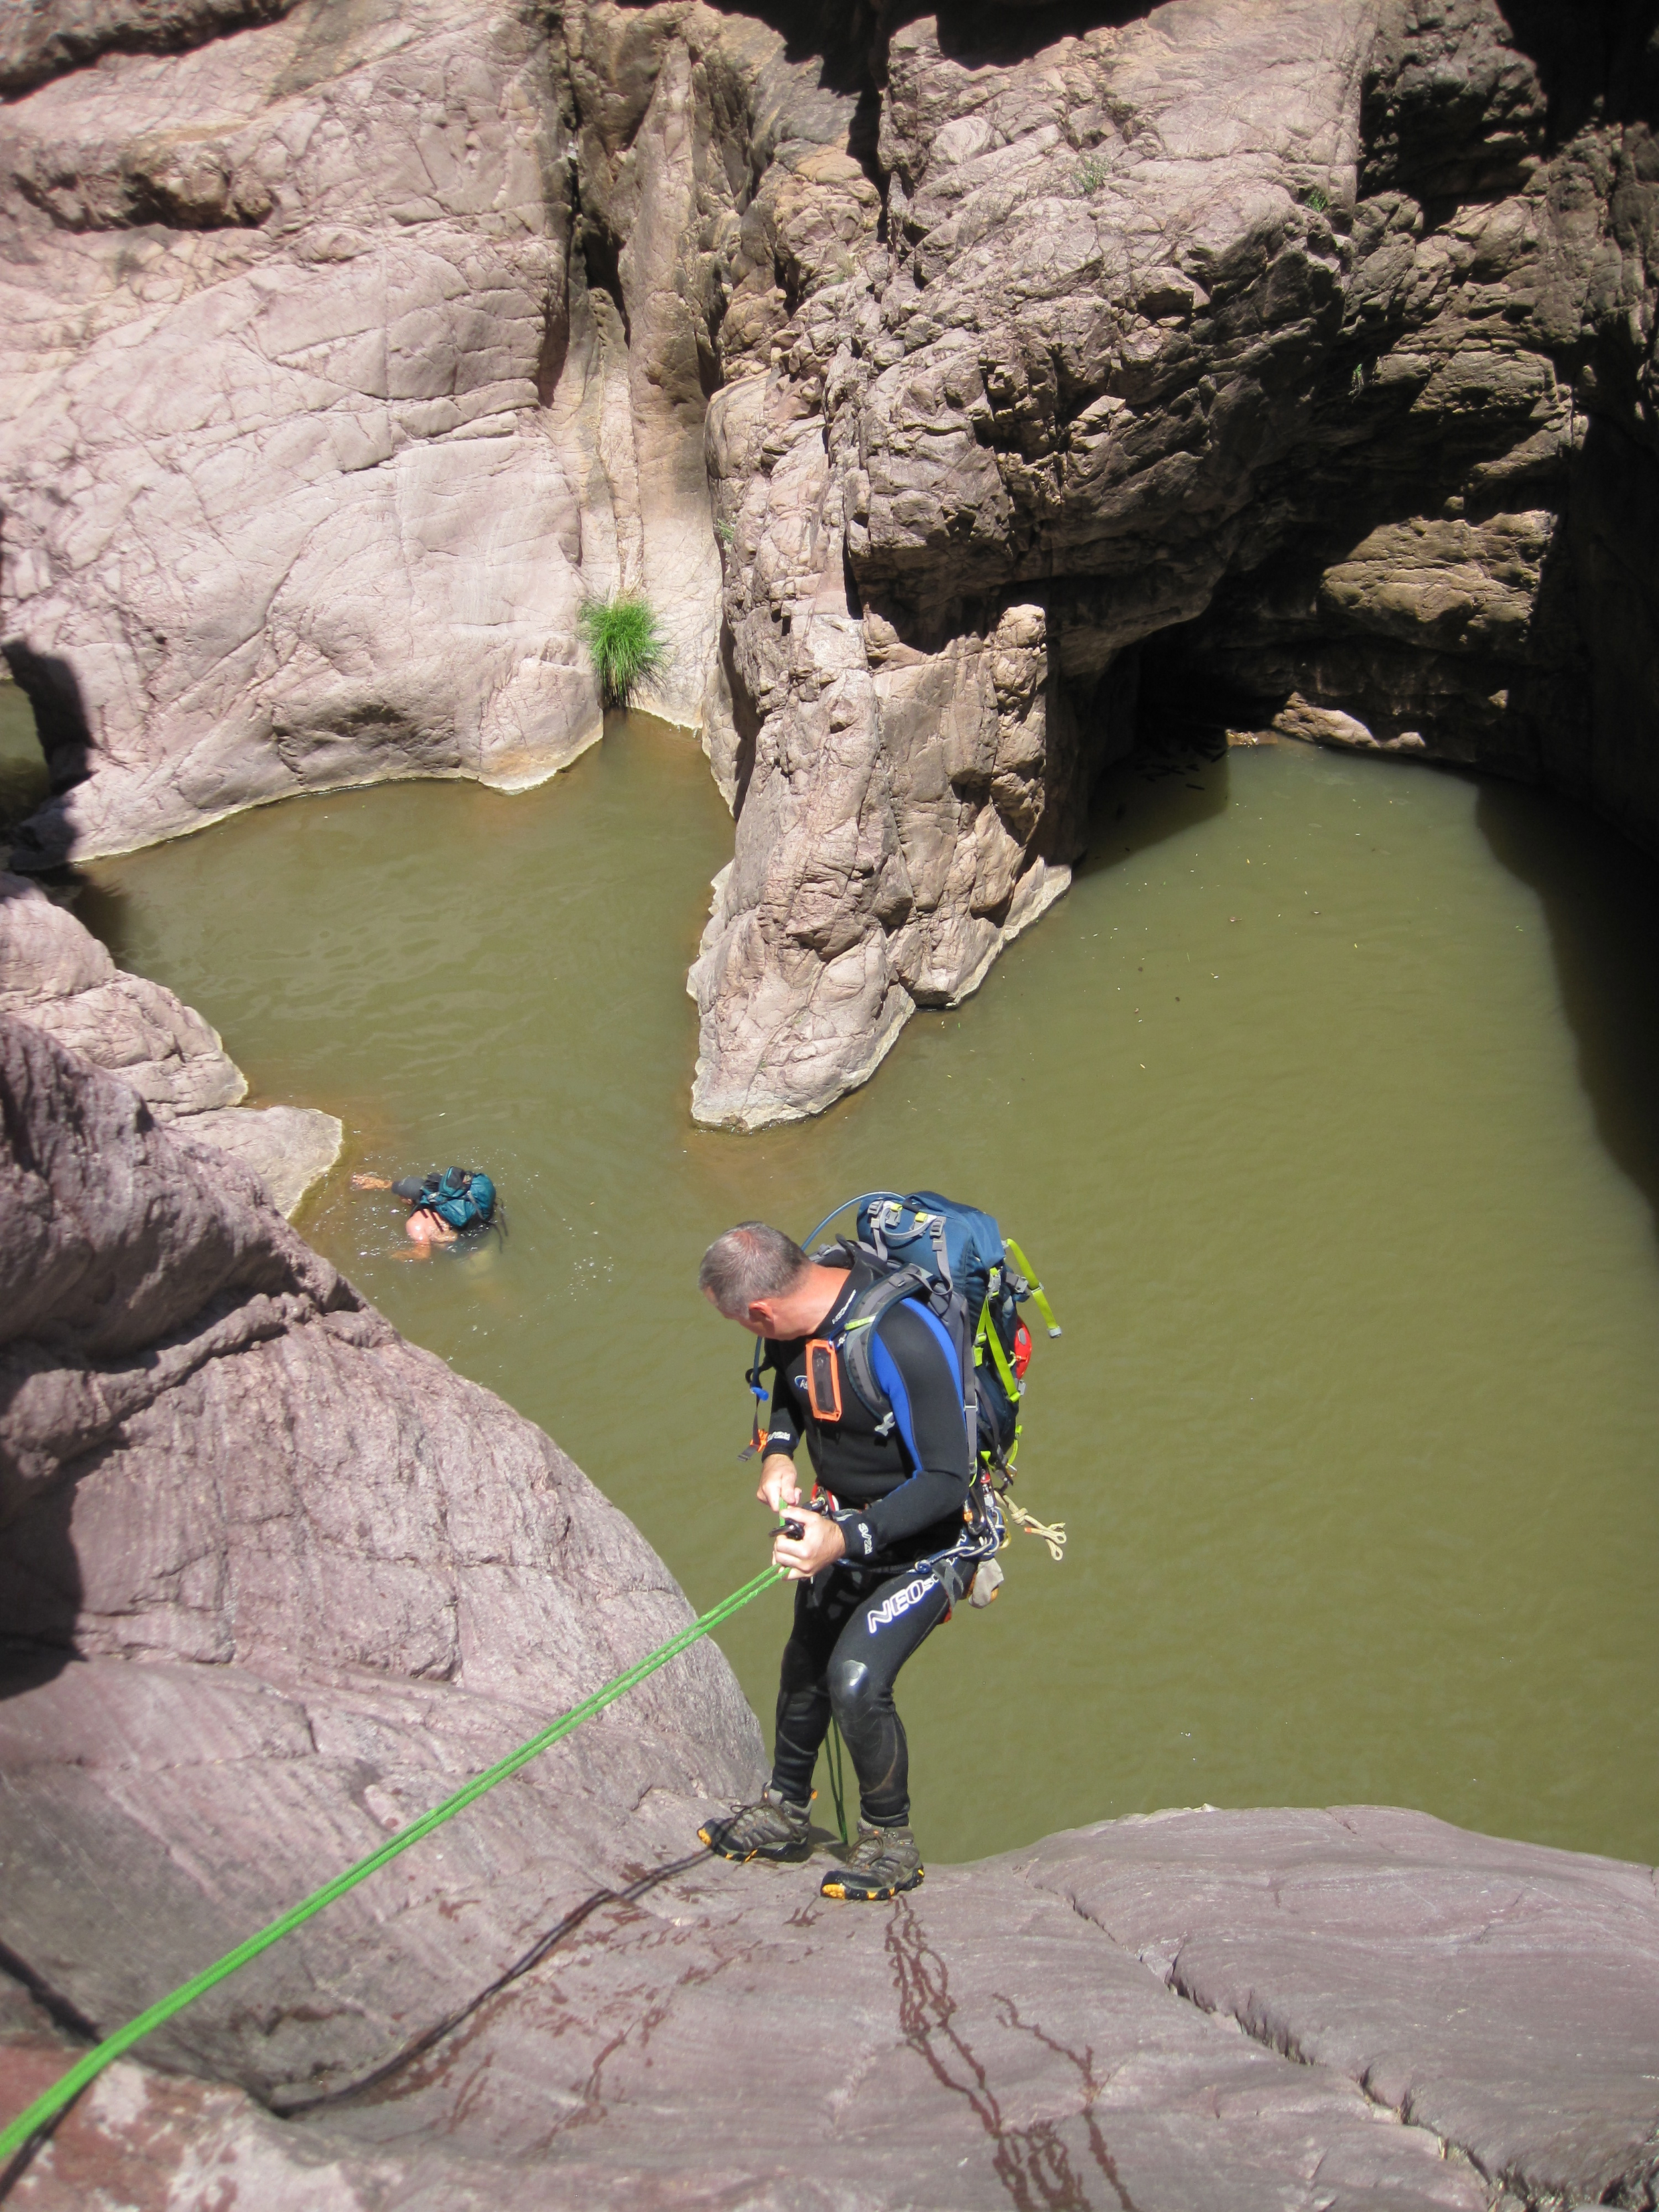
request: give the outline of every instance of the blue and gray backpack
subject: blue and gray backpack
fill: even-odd
[[[872,1327],[897,1299],[908,1297],[924,1304],[946,1334],[960,1362],[963,1413],[975,1468],[960,1540],[938,1558],[916,1563],[938,1575],[953,1607],[965,1590],[976,1607],[990,1602],[1004,1577],[994,1555],[1005,1541],[1006,1520],[1043,1540],[1057,1563],[1067,1541],[1064,1524],[1039,1522],[1010,1497],[1021,1430],[1019,1409],[1032,1343],[1018,1310],[1028,1298],[1035,1303],[1052,1338],[1062,1334],[1046,1296],[1018,1243],[1005,1239],[994,1216],[929,1191],[905,1194],[878,1191],[846,1202],[819,1223],[805,1243],[807,1250],[838,1216],[856,1208],[856,1232],[811,1254],[822,1264],[860,1259],[878,1279],[858,1300],[833,1345],[808,1346],[809,1371],[816,1351],[839,1357],[854,1391],[885,1432],[896,1416],[872,1370]],[[764,1341],[757,1340],[747,1378],[756,1405],[753,1436],[743,1458],[763,1449]]]
[[[453,1165],[441,1173],[429,1172],[423,1179],[422,1196],[416,1201],[416,1210],[429,1212],[457,1232],[489,1226],[496,1213],[496,1195],[492,1179],[481,1170],[467,1171]]]
[[[883,1279],[860,1301],[857,1321],[847,1335],[845,1348],[848,1377],[871,1410],[879,1413],[883,1395],[870,1369],[869,1328],[896,1298],[911,1296],[929,1305],[953,1340],[962,1363],[964,1413],[970,1424],[978,1465],[1005,1478],[1012,1476],[1020,1435],[1019,1406],[1030,1344],[1018,1309],[1028,1298],[1035,1302],[1052,1338],[1061,1335],[1047,1298],[1018,1245],[1005,1238],[994,1216],[931,1191],[902,1194],[878,1191],[846,1203],[813,1232],[814,1238],[839,1214],[856,1206],[856,1239],[838,1239],[840,1249],[860,1257]]]

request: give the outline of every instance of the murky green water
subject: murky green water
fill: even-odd
[[[696,1261],[711,1234],[751,1213],[804,1231],[839,1196],[873,1184],[934,1184],[992,1206],[1046,1272],[1066,1334],[1037,1348],[1021,1494],[1072,1531],[1065,1565],[1019,1538],[1000,1602],[939,1632],[903,1678],[922,1841],[934,1857],[970,1856],[1087,1819],[1173,1804],[1397,1802],[1492,1831],[1651,1860],[1659,1851],[1655,1589],[1659,1583],[1659,915],[1638,860],[1549,800],[1397,764],[1266,749],[1108,792],[1090,870],[963,1010],[919,1018],[870,1088],[817,1121],[749,1139],[695,1131],[685,1110],[696,1029],[683,978],[730,832],[699,754],[681,738],[636,726],[532,795],[419,784],[291,804],[97,869],[83,911],[125,962],[164,979],[216,1021],[263,1100],[318,1103],[346,1117],[349,1159],[301,1225],[400,1326],[545,1425],[643,1528],[702,1605],[746,1577],[766,1554],[765,1520],[735,1455],[747,1431],[742,1342],[695,1295]],[[486,1163],[507,1193],[511,1238],[473,1261],[405,1264],[398,1210],[344,1188],[345,1166],[407,1169]],[[774,1595],[735,1624],[726,1646],[768,1723],[787,1601]]]
[[[0,667],[0,833],[7,832],[27,816],[49,794],[49,778],[27,698],[15,684],[3,678],[3,669]]]

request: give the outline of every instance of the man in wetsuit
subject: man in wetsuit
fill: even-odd
[[[791,1519],[801,1534],[779,1531],[772,1557],[798,1583],[793,1632],[782,1656],[772,1780],[760,1800],[702,1831],[702,1840],[729,1858],[801,1862],[810,1855],[809,1816],[814,1764],[833,1716],[859,1778],[861,1817],[855,1847],[821,1885],[823,1895],[877,1902],[917,1886],[924,1874],[910,1825],[907,1741],[892,1697],[897,1671],[950,1609],[945,1588],[917,1561],[948,1550],[959,1538],[973,1471],[957,1355],[945,1328],[921,1302],[902,1297],[873,1325],[870,1365],[886,1401],[872,1413],[850,1383],[842,1340],[878,1277],[864,1263],[817,1265],[787,1236],[763,1223],[745,1223],[726,1233],[704,1255],[699,1285],[722,1314],[767,1341],[776,1375],[758,1496],[775,1514],[802,1504],[793,1458],[804,1435],[821,1494]]]

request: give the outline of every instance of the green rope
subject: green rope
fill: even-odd
[[[848,1838],[844,1805],[844,1786],[842,1738],[838,1725],[832,1717],[827,1747],[829,1773],[842,1844],[847,1844]]]
[[[388,1840],[366,1857],[164,1997],[80,2058],[63,2076],[0,2132],[0,2167],[63,2109],[107,2065],[160,2026],[406,1850],[428,1835],[728,1619],[783,1577],[781,1569],[769,1567],[726,1599]]]

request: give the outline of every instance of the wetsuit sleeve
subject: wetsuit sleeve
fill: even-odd
[[[421,1178],[407,1177],[392,1182],[391,1188],[394,1194],[410,1202],[417,1201],[425,1195],[424,1183]]]
[[[763,1445],[764,1455],[780,1453],[793,1455],[801,1440],[802,1416],[787,1379],[788,1366],[787,1346],[776,1346],[777,1360],[769,1423]]]
[[[870,1528],[874,1550],[882,1551],[963,1510],[973,1472],[957,1358],[947,1334],[915,1302],[906,1298],[890,1306],[876,1327],[872,1349],[872,1370],[892,1405],[898,1434],[914,1472],[890,1492],[851,1517]],[[855,1557],[850,1532],[848,1555]]]

